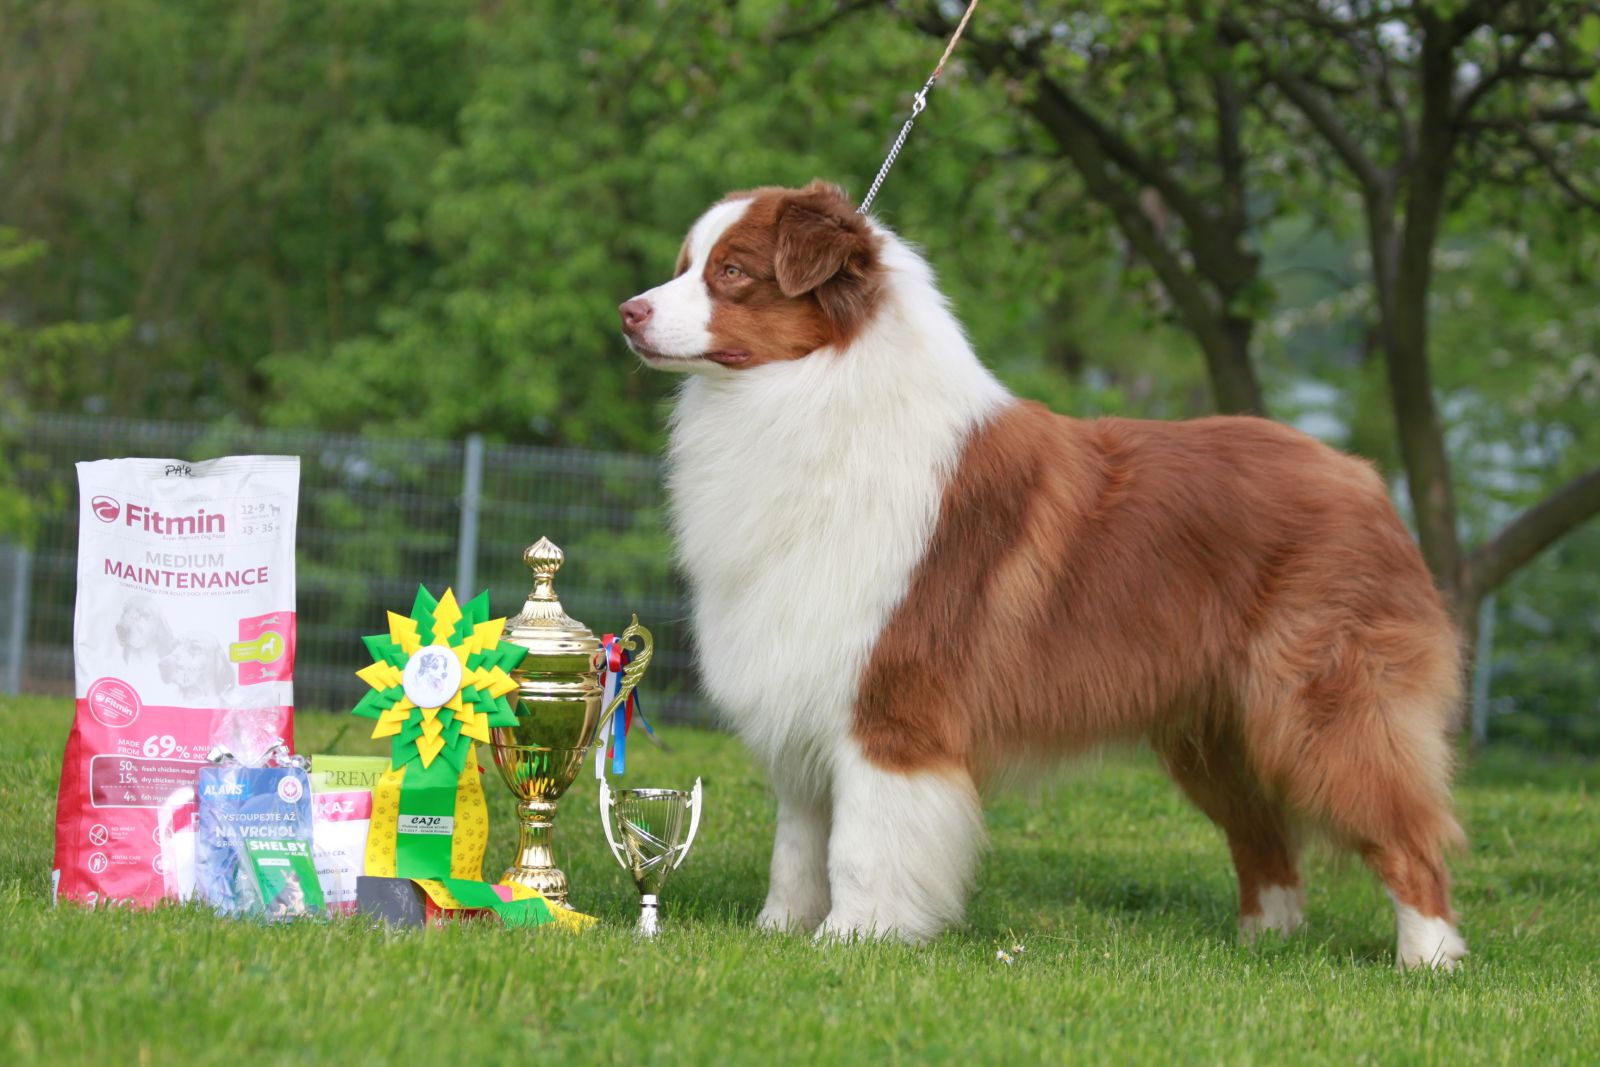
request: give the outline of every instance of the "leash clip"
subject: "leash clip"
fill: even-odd
[[[914,94],[912,110],[890,147],[884,161],[857,210],[860,215],[868,215],[872,203],[903,145],[916,119],[927,107],[927,95],[937,80],[976,7],[979,0],[970,0],[962,17],[932,73],[920,90]]]

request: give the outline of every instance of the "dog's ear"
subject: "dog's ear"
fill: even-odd
[[[878,239],[840,187],[818,180],[788,196],[779,213],[774,269],[781,292],[791,297],[814,292],[824,312],[844,334],[853,332],[865,319],[878,288]]]
[[[785,296],[796,296],[815,290],[838,273],[855,253],[865,250],[871,235],[840,187],[819,180],[786,197],[779,214],[774,265],[776,278]]]

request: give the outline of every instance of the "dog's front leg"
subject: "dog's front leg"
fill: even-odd
[[[759,926],[767,930],[813,932],[828,912],[830,903],[828,877],[829,799],[776,783],[779,803],[777,826],[770,871],[769,893],[758,919]]]
[[[904,772],[880,768],[869,762],[852,742],[836,766],[833,828],[829,844],[829,874],[832,908],[818,933],[818,938],[895,937],[911,942],[927,941],[961,918],[985,837],[983,815],[975,787],[965,771],[954,766]]]

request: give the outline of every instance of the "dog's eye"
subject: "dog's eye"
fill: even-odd
[[[730,264],[723,267],[723,272],[724,276],[731,279],[735,279],[743,277],[745,273],[738,267]]]

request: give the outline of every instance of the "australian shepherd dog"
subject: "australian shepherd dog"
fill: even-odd
[[[1303,921],[1298,845],[1313,831],[1359,854],[1386,886],[1397,915],[1399,965],[1452,967],[1467,952],[1451,913],[1444,853],[1462,837],[1450,808],[1451,728],[1462,670],[1457,636],[1418,551],[1371,466],[1264,418],[1218,417],[1179,422],[1068,418],[1012,396],[977,358],[922,257],[833,186],[816,181],[803,189],[763,188],[728,195],[693,223],[670,280],[620,305],[626,341],[649,366],[685,374],[671,422],[668,481],[678,554],[690,584],[699,661],[710,698],[769,773],[779,801],[764,928],[926,940],[960,919],[986,835],[979,797],[996,780],[1110,742],[1145,741],[1186,795],[1223,830],[1238,874],[1241,934],[1290,933]]]

